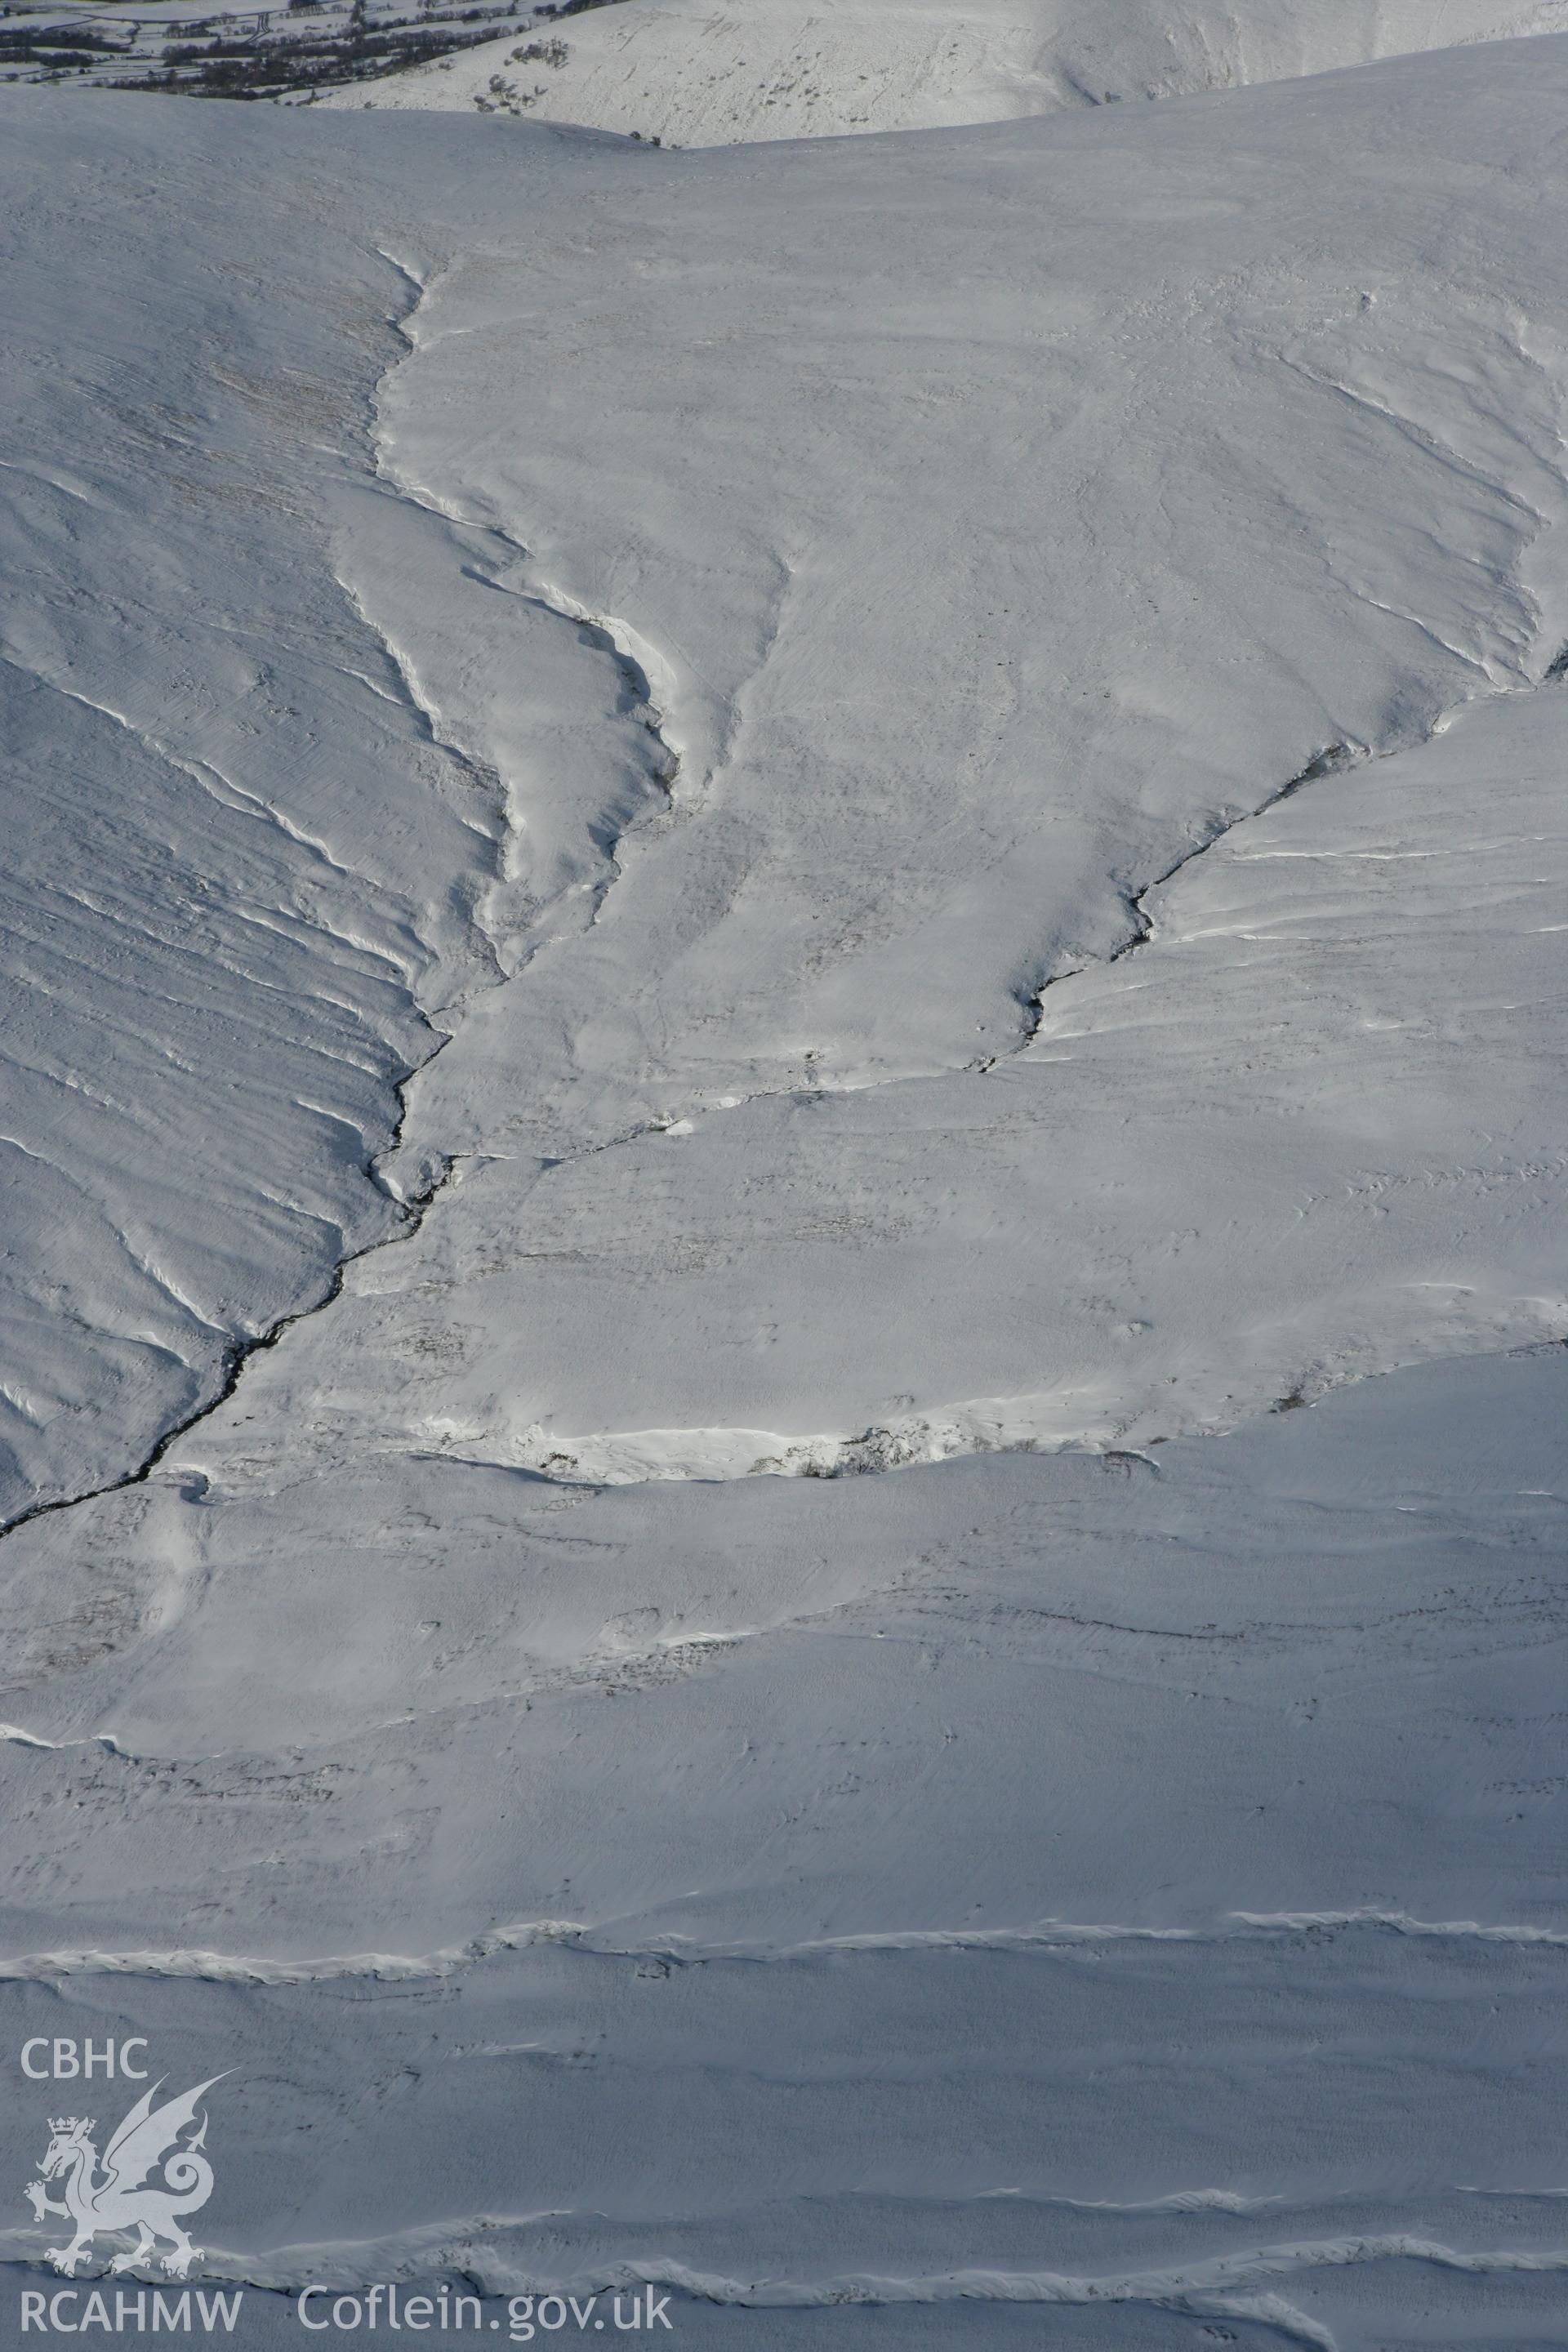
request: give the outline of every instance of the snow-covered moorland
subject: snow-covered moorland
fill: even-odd
[[[1563,2305],[1563,1438],[1568,1373],[1563,1134],[1568,44],[1455,9],[1434,54],[1319,71],[1413,38],[1366,7],[1321,51],[1259,8],[1234,69],[1306,79],[860,139],[668,149],[471,111],[247,108],[31,88],[0,95],[0,231],[9,314],[0,465],[6,767],[4,1717],[9,1895],[0,1977],[13,2039],[145,2035],[157,2071],[214,2090],[201,2275],[245,2284],[250,2342],[297,2342],[300,2287],[469,2282],[489,2294],[668,2287],[678,2335],[715,2347],[1555,2345]],[[17,2192],[68,2090],[16,2077]],[[29,2286],[56,2237],[17,2198],[3,2252]]]

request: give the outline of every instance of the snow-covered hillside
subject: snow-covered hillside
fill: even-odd
[[[435,745],[390,656],[335,578],[329,516],[345,480],[368,472],[368,366],[394,352],[375,257],[323,260],[300,237],[284,273],[216,271],[213,242],[153,231],[142,214],[174,220],[190,180],[181,140],[122,154],[89,141],[63,181],[36,173],[31,115],[14,110],[7,145],[5,570],[0,692],[7,721],[5,1129],[12,1207],[5,1260],[4,1514],[100,1483],[141,1461],[158,1434],[213,1394],[241,1344],[324,1293],[345,1252],[393,1229],[395,1211],[365,1164],[398,1118],[397,1083],[439,1040],[433,1014],[494,961],[482,920],[500,795]],[[273,215],[265,161],[248,165],[252,201]]]
[[[593,126],[685,146],[1002,121],[1071,107],[1152,99],[1312,74],[1407,52],[1568,29],[1568,0],[837,0],[826,10],[805,0],[619,0],[619,5],[552,25],[542,8],[531,28],[369,86],[331,90],[321,102],[342,106],[463,108]]]
[[[581,123],[675,143],[703,144],[1003,120],[1072,106],[1163,97],[1323,71],[1390,55],[1568,28],[1568,0],[843,0],[826,14],[790,0],[703,7],[700,0],[292,0],[284,11],[229,1],[158,0],[134,16],[74,0],[11,0],[0,23],[0,80],[122,87],[215,97],[279,97],[343,106],[437,107]]]
[[[1562,567],[1562,278],[1534,236],[1536,170],[1468,192],[1501,117],[1447,60],[1102,122],[658,165],[584,223],[440,271],[410,320],[416,352],[382,402],[387,467],[421,499],[489,532],[500,575],[658,650],[662,733],[680,758],[667,817],[630,836],[601,923],[488,1001],[416,1102],[409,1134],[476,1157],[449,1215],[348,1288],[348,1355],[322,1324],[257,1375],[290,1433],[352,1402],[379,1442],[601,1475],[826,1463],[857,1439],[874,1460],[973,1443],[1165,1437],[1413,1357],[1555,1335],[1565,1315],[1554,1089],[1539,1087],[1562,1042],[1528,961],[1560,874],[1529,813],[1545,785],[1504,698],[1528,699],[1568,638]],[[1479,955],[1512,1013],[1483,1046],[1488,995],[1455,964],[1479,854],[1473,802],[1503,742],[1526,771]],[[426,690],[474,751],[497,757],[474,682],[505,675],[511,605],[472,599],[456,664],[427,636]],[[411,1345],[436,1283],[462,1336],[434,1363]],[[1265,823],[1226,830],[1317,770],[1344,763]],[[1500,52],[1494,89],[1522,90],[1537,58]],[[1347,153],[1327,182],[1319,159],[1338,128]],[[1477,723],[1423,748],[1468,703]]]
[[[0,94],[0,228],[11,312],[0,442],[6,919],[4,1717],[7,1874],[0,1990],[14,2040],[144,2035],[156,2072],[213,2089],[200,2275],[246,2285],[242,2345],[297,2344],[302,2284],[584,2294],[654,2282],[688,2342],[758,2352],[1023,2343],[1102,2352],[1555,2344],[1563,2294],[1564,1154],[1568,38],[1466,46],[1481,21],[1451,8],[1440,51],[1273,86],[873,138],[670,151],[532,121],[23,89]],[[0,2243],[13,2282],[53,2288],[55,2228],[17,2200]],[[72,2090],[17,2077],[16,2189]],[[1388,47],[1397,12],[1365,8],[1355,38]]]

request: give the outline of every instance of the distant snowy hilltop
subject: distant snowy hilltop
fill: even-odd
[[[498,13],[356,4],[247,15],[12,8],[0,101],[0,1524],[6,1893],[0,1978],[17,2049],[140,2042],[153,2077],[223,2084],[189,2277],[240,2285],[258,2352],[295,2341],[303,2287],[529,2296],[667,2291],[686,2343],[750,2352],[1039,2343],[1073,2352],[1555,2344],[1564,2281],[1563,1439],[1568,1414],[1568,0],[1338,5],[616,5]],[[90,2172],[83,2098],[26,2074],[0,2252],[29,2293],[57,2285],[38,2163]],[[147,2260],[82,2208],[79,2284]]]
[[[0,35],[0,76],[185,89],[210,95],[302,97],[334,105],[454,108],[573,123],[688,146],[1001,121],[1078,106],[1163,98],[1320,73],[1400,54],[1568,29],[1568,0],[837,0],[827,8],[799,0],[299,0],[264,8],[160,0],[129,16],[121,5],[13,0]]]
[[[583,15],[541,8],[535,17],[570,16],[550,39],[497,40],[450,60],[399,75],[363,95],[344,87],[328,103],[499,110],[689,146],[931,127],[1037,116],[1060,108],[1163,98],[1323,72],[1405,52],[1568,29],[1568,0],[628,0]]]

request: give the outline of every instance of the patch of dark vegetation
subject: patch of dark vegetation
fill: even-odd
[[[471,30],[395,21],[381,27],[276,40],[218,37],[206,45],[177,44],[163,51],[163,70],[153,69],[142,80],[123,80],[122,87],[184,90],[186,94],[240,98],[290,94],[381,78],[402,69],[442,58],[494,37],[493,19],[487,24],[484,11],[467,12],[482,28]]]
[[[541,19],[558,19],[574,16],[602,5],[617,4],[617,0],[554,0],[554,5],[546,0],[546,4],[540,6],[532,13]]]
[[[68,66],[89,63],[94,57],[124,56],[130,45],[125,38],[98,29],[57,27],[47,29],[0,27],[0,63],[33,63],[47,68],[58,65]]]
[[[281,10],[263,9],[253,16],[189,19],[159,48],[142,43],[140,24],[70,26],[35,24],[0,26],[0,64],[36,80],[86,75],[97,83],[139,90],[233,99],[309,98],[319,90],[379,79],[415,66],[443,62],[468,48],[494,39],[517,15],[552,16],[612,4],[614,0],[570,0],[535,11],[521,10],[521,0],[493,0],[493,5],[439,8],[434,0],[422,0],[418,13],[372,16],[367,0],[353,0],[345,14],[327,0],[286,0]],[[558,69],[567,61],[567,44],[554,35],[520,46],[508,60]],[[497,78],[480,109],[520,113],[543,92],[544,84],[525,94]]]

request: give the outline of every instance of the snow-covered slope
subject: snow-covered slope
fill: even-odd
[[[361,565],[418,562],[405,511],[376,478],[369,426],[375,373],[395,358],[403,279],[366,232],[342,250],[322,241],[320,183],[281,194],[264,144],[236,152],[228,205],[206,237],[149,228],[210,207],[199,143],[139,109],[142,130],[121,142],[112,119],[63,132],[71,165],[40,173],[21,110],[6,149],[5,457],[0,473],[0,693],[7,730],[3,1142],[9,1184],[0,1423],[0,1517],[124,1475],[174,1423],[210,1401],[247,1348],[331,1287],[345,1255],[400,1229],[429,1171],[391,1191],[372,1166],[401,1118],[400,1082],[443,1044],[464,1000],[500,976],[538,889],[559,889],[578,869],[520,882],[505,782],[447,745],[422,702],[417,673],[357,604]],[[529,761],[597,811],[647,784],[647,736],[618,719],[619,672],[550,619],[531,651]],[[541,707],[571,709],[575,748],[550,740]]]
[[[302,2340],[286,2294],[309,2280],[577,2292],[666,2281],[694,2345],[1299,2348],[1554,2342],[1563,2281],[1563,1499],[1562,803],[1568,760],[1563,40],[1450,51],[1287,87],[887,139],[679,155],[535,125],[17,92],[0,102],[23,346],[0,448],[13,505],[5,688],[28,728],[6,820],[50,1017],[7,1027],[19,1187],[16,1494],[59,1498],[131,1472],[226,1377],[233,1389],[128,1483],[35,1517],[5,1538],[5,2010],[12,2037],[144,2033],[159,2072],[215,2077],[203,2273],[245,2282],[256,2344]],[[62,2092],[40,2082],[15,2100],[19,2186]],[[53,2235],[16,2206],[0,2252],[30,2284]],[[310,1307],[227,1375],[226,1349]]]
[[[163,1482],[13,1537],[12,1607],[79,1626],[109,1559],[155,1604],[93,1663],[40,1667],[8,1704],[29,1735],[5,1748],[14,1867],[0,1992],[12,2034],[138,2032],[194,2080],[234,2069],[208,2141],[224,2160],[203,2271],[274,2289],[457,2279],[490,2295],[670,2282],[680,2335],[724,2347],[1006,2342],[1019,2305],[1037,2345],[1376,2352],[1418,2310],[1426,2344],[1550,2343],[1563,2291],[1561,2009],[1567,1957],[1560,1826],[1563,1350],[1398,1374],[1222,1439],[1178,1441],[1155,1455],[961,1461],[877,1478],[572,1490],[456,1465],[367,1461],[190,1501]],[[47,2241],[18,2214],[4,2251],[25,2262]]]
[[[322,97],[332,106],[467,108],[582,124],[687,146],[1006,120],[1072,106],[1158,98],[1321,72],[1397,54],[1568,28],[1568,0],[837,0],[827,9],[791,0],[626,0],[551,26],[546,10],[530,29],[455,58]]]
[[[183,145],[75,140],[74,167],[43,174],[16,113],[3,161],[7,311],[0,679],[9,750],[5,790],[7,1011],[0,1038],[8,1170],[3,1510],[84,1488],[134,1465],[160,1431],[213,1393],[237,1343],[322,1293],[345,1250],[387,1232],[391,1207],[365,1167],[397,1119],[396,1083],[437,1042],[428,1014],[489,961],[476,911],[489,877],[495,797],[433,747],[392,660],[334,581],[326,509],[344,472],[368,473],[364,356],[392,348],[374,256],[323,269],[298,235],[279,272],[217,267],[212,240],[171,236],[154,261],[141,208],[177,220],[189,186]],[[279,226],[265,164],[250,164],[252,197]]]

